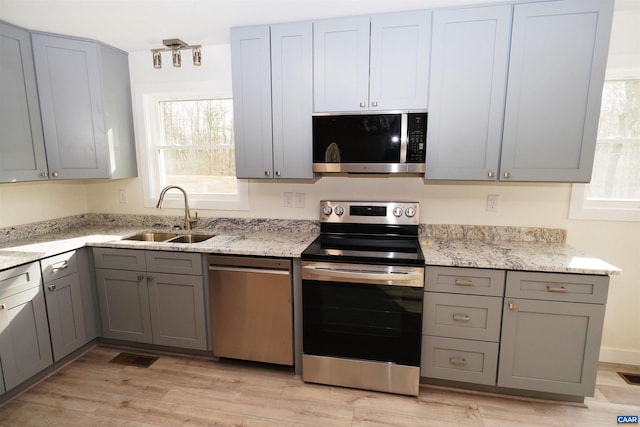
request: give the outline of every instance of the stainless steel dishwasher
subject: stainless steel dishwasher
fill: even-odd
[[[216,356],[293,366],[293,330],[291,261],[286,259],[227,256],[212,256],[208,257],[209,273],[212,343],[213,353]]]

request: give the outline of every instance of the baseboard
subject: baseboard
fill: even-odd
[[[624,364],[629,365],[640,366],[640,351],[629,350],[616,348],[603,347],[600,349],[599,360],[601,362]]]

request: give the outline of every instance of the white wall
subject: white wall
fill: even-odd
[[[318,219],[318,201],[326,199],[416,200],[421,203],[420,223],[476,224],[555,227],[568,229],[568,243],[587,253],[603,259],[623,269],[623,276],[612,276],[600,360],[640,365],[640,260],[640,222],[570,221],[568,215],[571,186],[566,184],[460,183],[424,183],[421,178],[359,177],[321,177],[314,182],[278,182],[250,181],[250,211],[200,211],[199,216],[220,216]],[[142,202],[142,177],[131,179],[75,183],[0,184],[0,227],[26,223],[85,212],[180,215],[182,210],[145,208]],[[193,67],[186,59],[180,69],[173,68],[167,58],[161,70],[153,70],[150,51],[133,52],[129,56],[132,86],[178,82],[208,80],[230,81],[229,46],[210,46],[203,49],[202,67]],[[305,194],[305,208],[283,208],[283,192],[296,192]],[[485,207],[487,194],[500,195],[498,212],[486,212]],[[118,189],[127,189],[129,202],[123,205],[118,202]],[[629,55],[629,43],[622,49],[611,49],[621,55]],[[623,17],[632,24],[637,21],[637,15]],[[625,40],[624,32],[617,31],[614,38]],[[612,63],[624,63],[623,59],[615,57]],[[136,117],[136,127],[140,126],[140,117]],[[634,32],[639,26],[630,25]]]

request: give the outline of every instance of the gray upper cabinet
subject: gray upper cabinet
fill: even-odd
[[[0,21],[0,91],[0,182],[47,180],[47,166],[34,67],[31,49],[31,42],[28,31]]]
[[[41,33],[32,33],[32,41],[41,112],[50,178],[59,179],[120,178],[137,176],[136,169],[128,62],[126,53],[94,41]]]
[[[589,182],[591,174],[613,11],[613,0],[567,0],[561,1],[514,5],[514,10],[509,69],[509,81],[507,89],[500,174],[502,179],[516,181]]]
[[[428,93],[429,73],[429,44],[431,25],[431,13],[427,11],[408,12],[378,15],[371,17],[360,17],[333,19],[314,22],[314,112],[322,112],[410,109],[426,109]]]
[[[425,179],[460,180],[495,180],[498,172],[507,77],[508,57],[511,26],[511,5],[434,11],[431,54],[431,70],[429,100],[429,115]]]
[[[232,28],[231,35],[232,80],[234,104],[234,122],[236,153],[236,175],[240,178],[313,179],[311,149],[312,79],[312,36],[311,23],[293,23],[280,25]]]

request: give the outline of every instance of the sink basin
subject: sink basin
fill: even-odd
[[[159,232],[142,232],[129,237],[122,239],[125,240],[145,241],[158,242],[162,242],[176,237],[179,235],[175,233]]]
[[[205,234],[188,234],[184,235],[179,235],[167,241],[173,243],[197,243],[202,242],[211,238],[215,237],[215,235]]]

